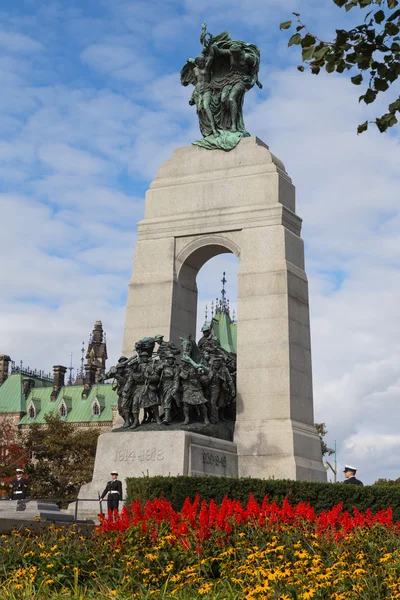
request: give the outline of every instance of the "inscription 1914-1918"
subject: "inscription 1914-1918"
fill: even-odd
[[[114,460],[117,461],[135,462],[138,461],[142,463],[147,462],[164,461],[164,450],[160,449],[153,448],[149,448],[145,450],[115,450]]]
[[[221,456],[218,454],[214,454],[207,452],[202,452],[202,460],[203,464],[206,464],[215,466],[226,467],[227,465],[227,460],[226,456]]]

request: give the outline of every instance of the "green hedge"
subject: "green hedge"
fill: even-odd
[[[251,492],[257,501],[261,502],[266,495],[281,504],[286,496],[292,505],[302,501],[310,503],[318,512],[329,509],[340,502],[344,502],[344,509],[351,511],[354,505],[359,511],[364,511],[369,508],[375,512],[384,508],[392,507],[394,519],[400,521],[400,488],[385,486],[361,486],[307,482],[287,480],[237,479],[210,477],[186,477],[182,476],[172,477],[152,477],[130,478],[126,479],[127,487],[126,503],[129,507],[131,500],[138,499],[144,501],[158,497],[164,497],[171,502],[175,510],[180,510],[187,496],[193,500],[197,494],[208,501],[212,498],[219,504],[225,495],[232,499],[236,499],[246,504]]]

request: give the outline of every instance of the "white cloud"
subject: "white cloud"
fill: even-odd
[[[17,32],[9,32],[2,30],[4,31],[0,31],[0,48],[8,52],[15,53],[32,53],[37,52],[43,50],[43,45],[39,42],[25,35],[21,34]]]
[[[50,144],[39,147],[39,156],[42,161],[51,168],[60,172],[64,172],[78,175],[96,175],[105,170],[106,163],[92,156],[88,153],[69,146],[65,144]]]
[[[154,75],[153,68],[151,65],[152,61],[147,59],[140,52],[121,45],[92,44],[85,49],[81,55],[82,60],[91,67],[103,73],[108,73],[117,79],[126,80],[135,83],[139,83],[150,80]]]

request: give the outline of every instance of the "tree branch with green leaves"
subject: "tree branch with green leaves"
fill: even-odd
[[[378,10],[371,9],[366,15],[363,23],[349,30],[337,29],[335,39],[331,41],[323,41],[309,31],[305,24],[301,21],[299,13],[293,13],[296,19],[280,23],[280,30],[286,30],[296,26],[296,32],[289,39],[288,46],[299,45],[302,50],[302,62],[310,69],[312,74],[318,75],[323,68],[328,73],[336,72],[341,73],[351,70],[356,73],[351,77],[351,82],[357,86],[367,82],[367,87],[358,100],[368,104],[373,103],[379,94],[386,92],[400,76],[400,15],[399,0],[332,0],[336,5],[348,11],[357,6],[362,9],[375,6]],[[387,112],[372,121],[366,121],[358,126],[357,133],[367,131],[369,123],[374,123],[382,133],[399,122],[396,114],[400,113],[400,96],[389,104]],[[306,67],[299,64],[298,70],[304,72]]]

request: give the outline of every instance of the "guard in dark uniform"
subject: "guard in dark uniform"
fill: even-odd
[[[122,502],[122,483],[118,479],[118,471],[112,471],[111,474],[112,479],[107,484],[101,496],[100,501],[108,494],[107,501],[108,511],[118,510],[120,499]]]
[[[11,500],[25,500],[27,495],[27,487],[25,478],[23,477],[24,471],[21,469],[16,469],[16,478],[13,480],[12,485],[10,497]]]
[[[357,469],[356,468],[349,465],[345,465],[344,472],[346,478],[344,482],[342,483],[347,484],[359,485],[363,486],[363,483],[355,477]]]

